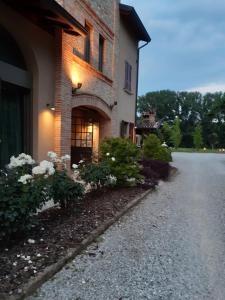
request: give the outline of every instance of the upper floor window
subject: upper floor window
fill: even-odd
[[[104,40],[103,36],[99,35],[99,55],[98,70],[101,72],[103,72],[104,56],[104,48],[105,38]]]
[[[126,60],[125,63],[125,80],[124,89],[130,92],[131,92],[131,87],[132,71],[132,67]]]
[[[85,38],[85,42],[84,55],[84,60],[89,63],[90,63],[91,57],[91,26],[89,26],[86,22],[85,27],[87,31],[87,34]]]

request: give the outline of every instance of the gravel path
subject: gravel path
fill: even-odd
[[[179,168],[180,174],[168,183],[162,183],[157,192],[151,194],[137,207],[130,212],[104,234],[97,243],[90,246],[86,252],[78,257],[46,284],[30,299],[51,300],[98,300],[149,299],[158,300],[162,299],[169,300],[190,299],[207,300],[225,300],[225,156],[214,154],[190,154],[176,153],[174,157],[174,165]]]

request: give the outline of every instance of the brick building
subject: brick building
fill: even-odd
[[[54,150],[60,155],[71,153],[72,162],[98,154],[99,143],[101,139],[107,136],[133,136],[136,104],[139,54],[139,41],[150,42],[150,38],[140,19],[133,8],[122,4],[116,0],[0,0],[0,155],[0,167],[8,162],[10,156],[23,152],[30,153],[38,160],[44,159],[48,150]]]

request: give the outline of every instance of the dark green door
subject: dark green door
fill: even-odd
[[[15,85],[1,81],[0,90],[0,168],[4,167],[9,161],[10,157],[13,155],[17,155],[25,150],[26,136],[26,128],[28,124],[25,124],[26,115],[27,105],[29,106],[26,100],[26,96],[27,92],[25,89]]]

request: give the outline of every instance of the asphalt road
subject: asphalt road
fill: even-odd
[[[104,235],[83,254],[78,257],[70,264],[47,283],[30,299],[53,300],[96,300],[151,299],[158,300],[163,299],[167,300],[172,299],[225,300],[225,155],[213,154],[192,154],[176,153],[174,157],[174,165],[178,167],[180,172],[171,182],[160,184],[159,189],[150,195],[138,206],[121,219],[119,223],[110,228]]]

